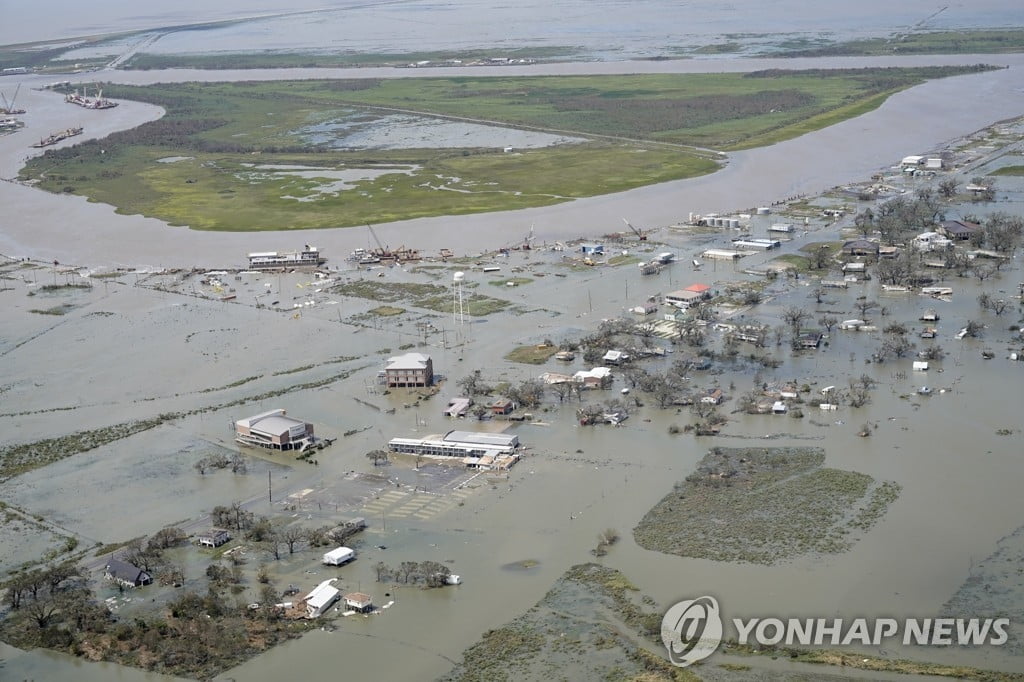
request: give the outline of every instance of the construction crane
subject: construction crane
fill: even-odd
[[[371,225],[367,223],[367,226],[372,237],[378,248],[372,253],[379,258],[391,257],[390,250],[382,243]]]
[[[624,223],[631,229],[640,241],[647,241],[647,235],[646,231],[640,230],[634,226],[627,220],[623,218]]]
[[[382,260],[392,260],[398,262],[404,261],[419,260],[420,258],[418,250],[401,246],[393,251],[386,245],[382,243],[371,225],[366,224],[374,240],[377,245],[377,249],[372,250],[372,255]]]
[[[24,109],[15,109],[15,104],[17,96],[20,90],[20,84],[19,82],[9,103],[7,99],[1,92],[0,94],[0,99],[3,103],[3,107],[0,110],[0,114],[9,115],[23,114],[26,113]]]

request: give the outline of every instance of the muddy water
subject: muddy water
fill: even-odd
[[[534,227],[539,241],[603,234],[621,228],[621,216],[627,216],[634,224],[665,225],[684,220],[689,212],[719,212],[754,206],[799,193],[815,193],[843,182],[858,180],[910,153],[939,148],[951,139],[1020,113],[1020,93],[1024,88],[1024,70],[1012,69],[930,82],[891,97],[880,109],[853,120],[766,148],[730,155],[728,167],[713,175],[548,207],[507,213],[423,219],[377,226],[381,240],[433,250],[444,246],[464,253],[496,248]],[[0,193],[3,204],[20,206],[19,221],[6,221],[0,233],[0,253],[90,264],[196,265],[203,267],[225,267],[238,263],[246,251],[283,249],[290,243],[314,243],[334,258],[366,244],[365,230],[296,231],[286,236],[270,232],[240,235],[169,229],[160,221],[134,216],[116,217],[108,205],[92,204],[79,197],[46,195],[16,184],[2,183]],[[32,142],[49,133],[72,125],[86,125],[86,137],[105,135],[111,125],[137,125],[156,116],[156,108],[125,103],[113,111],[89,111],[66,105],[53,93],[34,93],[24,104],[38,109],[47,121],[0,139],[1,176],[14,177]],[[1020,66],[1024,57],[984,56],[849,60],[762,60],[714,62],[620,62],[610,63],[531,66],[530,73],[620,73],[835,66],[987,62]],[[251,80],[305,77],[370,76],[377,70],[292,70],[225,72],[176,71],[103,74],[116,82],[142,82],[240,79]],[[437,69],[437,75],[508,75],[508,69]],[[394,69],[385,72],[394,77],[408,76],[410,70]],[[62,226],[66,223],[77,226],[71,233]]]
[[[1012,403],[1020,389],[1019,366],[1005,360],[1010,319],[982,318],[991,326],[984,340],[954,341],[951,336],[968,319],[978,317],[976,281],[954,279],[951,304],[880,292],[875,282],[830,295],[826,309],[848,311],[861,293],[885,302],[892,320],[913,322],[924,307],[939,308],[941,345],[951,354],[924,378],[912,375],[909,358],[880,366],[863,364],[879,340],[835,331],[827,349],[793,359],[768,376],[837,385],[866,372],[880,382],[868,407],[805,417],[736,416],[720,439],[668,435],[668,425],[688,423],[690,416],[643,407],[621,429],[575,427],[572,404],[539,414],[548,425],[515,427],[534,452],[505,479],[482,478],[439,497],[449,507],[437,513],[403,511],[404,500],[388,505],[362,502],[343,512],[362,513],[372,522],[355,563],[338,572],[346,589],[369,590],[378,602],[396,601],[382,616],[339,619],[336,631],[313,632],[228,673],[224,679],[276,680],[299,671],[308,679],[334,679],[338,671],[383,679],[425,679],[444,672],[465,646],[535,603],[567,566],[589,559],[599,531],[616,527],[624,537],[606,559],[664,605],[693,594],[715,594],[734,616],[933,616],[1000,538],[1019,526],[1024,506],[1016,487],[1022,472],[1016,437],[995,436],[998,428],[1017,428]],[[24,281],[3,295],[4,411],[0,427],[26,440],[169,411],[208,406],[357,368],[352,378],[322,388],[191,417],[13,480],[2,487],[3,498],[97,541],[122,539],[200,515],[214,504],[249,499],[260,513],[284,513],[261,497],[268,469],[281,496],[326,486],[353,471],[372,472],[363,454],[393,435],[440,432],[452,427],[439,413],[453,386],[418,409],[405,407],[410,398],[370,391],[383,349],[411,342],[412,319],[387,321],[377,330],[339,323],[336,308],[321,303],[300,313],[260,311],[248,306],[263,285],[300,295],[297,279],[238,284],[240,305],[197,299],[188,292],[166,293],[139,288],[130,276],[124,284],[96,285],[70,314],[56,319],[27,312],[40,304]],[[728,565],[661,555],[636,548],[628,530],[715,445],[790,444],[825,446],[829,465],[899,482],[904,492],[877,527],[844,555],[798,559],[779,567]],[[686,211],[761,203],[801,187],[827,186],[863,167],[873,169],[1014,112],[1013,98],[1000,88],[1020,86],[1011,70],[932,83],[905,93],[876,113],[796,141],[735,157],[727,170],[709,178],[522,214],[388,226],[397,231],[452,224],[422,248],[457,245],[455,229],[486,228],[463,248],[494,246],[501,228],[520,228],[542,214],[552,234],[603,233],[620,214],[682,217]],[[540,311],[522,314],[502,313],[455,330],[450,314],[431,317],[464,346],[429,346],[437,371],[455,380],[480,367],[488,381],[521,380],[547,369],[511,365],[498,358],[511,346],[588,329],[648,296],[699,281],[714,284],[743,276],[728,266],[707,266],[699,275],[680,265],[645,279],[631,266],[555,275],[557,254],[514,254],[501,271],[538,261],[545,276],[516,288],[492,287],[497,275],[470,275],[482,291]],[[0,190],[24,207],[28,225],[4,226],[4,250],[84,263],[226,264],[252,248],[279,248],[282,235],[206,235],[110,214],[109,208],[5,183]],[[369,427],[322,454],[318,468],[253,457],[250,474],[198,476],[190,467],[204,447],[230,446],[229,421],[281,403],[328,435]],[[46,653],[11,654],[4,670],[28,678],[159,679],[116,667],[89,665]],[[374,583],[373,564],[428,559],[447,561],[466,583],[441,590],[391,589]],[[923,657],[1018,671],[1021,662],[984,651],[928,651]],[[274,569],[279,582],[320,580],[315,551]],[[814,306],[800,285],[756,312],[764,319],[790,304]],[[317,241],[337,254],[365,243],[365,236],[320,232]],[[991,208],[1021,212],[1020,182],[1004,178],[1005,197]],[[753,369],[693,379],[748,389]],[[1021,276],[1018,265],[984,288],[1013,291]],[[345,319],[373,306],[370,302],[344,298],[337,305]],[[100,382],[91,359],[110,355],[119,361]],[[958,102],[991,92],[994,106],[982,112]],[[143,120],[155,111],[126,104],[113,112]],[[930,95],[950,103],[941,117],[924,105]],[[932,397],[902,398],[924,382],[936,389]],[[685,236],[666,237],[681,254],[695,250]],[[854,435],[868,420],[878,428],[870,439]],[[355,402],[353,396],[395,411],[391,416]],[[320,364],[300,374],[273,376],[274,371]],[[415,280],[412,274],[388,271],[384,280]],[[366,360],[324,365],[340,356],[366,356]],[[533,568],[511,570],[509,563],[537,559]],[[256,373],[262,378],[234,388],[228,385]],[[758,437],[777,432],[792,434],[776,441]],[[118,512],[126,506],[140,511],[128,519]],[[993,361],[980,359],[985,347],[996,352]],[[835,237],[822,225],[814,239]],[[28,279],[54,277],[45,269]],[[754,255],[743,267],[768,259]]]
[[[842,40],[866,36],[886,36],[913,28],[931,30],[1015,25],[1019,18],[1011,5],[1001,0],[983,0],[966,7],[954,6],[939,7],[924,0],[910,0],[898,5],[872,0],[853,6],[816,5],[794,0],[767,5],[749,0],[738,0],[727,5],[713,2],[678,3],[665,0],[647,0],[640,2],[565,0],[554,5],[534,0],[503,6],[487,2],[440,4],[422,1],[400,2],[327,2],[311,11],[192,31],[177,31],[165,36],[145,50],[164,53],[282,50],[350,51],[364,53],[413,53],[431,50],[499,50],[504,47],[572,47],[581,58],[617,58],[685,53],[709,43],[740,42],[748,49],[770,49],[784,41]],[[0,43],[85,35],[295,11],[274,0],[210,5],[191,0],[160,4],[143,14],[125,0],[106,0],[87,12],[75,3],[60,2],[61,10],[44,12],[29,6],[19,13],[19,21],[0,34]],[[69,59],[112,54],[109,46],[75,51]]]

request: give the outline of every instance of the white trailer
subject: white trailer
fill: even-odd
[[[339,547],[323,555],[322,563],[326,565],[339,566],[344,565],[355,558],[355,551],[347,547]]]

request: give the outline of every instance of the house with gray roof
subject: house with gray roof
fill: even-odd
[[[152,575],[148,572],[129,563],[118,559],[111,559],[107,564],[105,568],[104,577],[107,579],[129,588],[133,588],[151,584],[153,581]]]

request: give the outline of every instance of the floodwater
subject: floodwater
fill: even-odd
[[[883,36],[909,31],[1004,27],[1020,24],[1019,10],[1003,0],[984,0],[968,5],[940,5],[922,0],[912,0],[895,5],[878,0],[844,5],[787,0],[771,3],[737,0],[724,5],[713,0],[677,1],[565,0],[555,3],[533,0],[504,4],[473,0],[445,4],[426,0],[318,3],[315,8],[277,7],[267,2],[202,6],[186,1],[147,16],[132,16],[134,9],[116,14],[118,28],[144,29],[277,12],[293,12],[220,27],[172,31],[147,47],[146,51],[168,54],[269,50],[403,54],[430,51],[495,50],[525,48],[568,48],[581,58],[614,59],[686,54],[704,45],[739,42],[753,52],[773,51],[781,44],[812,44],[816,41]],[[101,20],[124,2],[105,0],[83,21],[75,6],[65,14],[48,13],[49,27],[41,28],[32,8],[25,10],[25,33],[9,36],[0,32],[0,43],[112,32],[111,27],[101,28]],[[110,54],[107,48],[73,51],[68,59]]]
[[[388,149],[472,147],[491,147],[498,139],[502,148],[538,148],[584,141],[579,138],[472,123],[445,120],[407,114],[393,114],[386,116],[367,119],[360,116],[339,120],[331,120],[305,127],[293,133],[308,143],[326,146],[333,149]]]
[[[344,585],[396,603],[379,616],[339,619],[335,631],[314,631],[223,675],[223,680],[336,679],[338,673],[373,679],[427,679],[446,672],[465,647],[533,605],[569,565],[589,560],[599,531],[616,527],[623,538],[605,559],[663,605],[701,594],[717,595],[729,616],[935,616],[969,574],[1024,517],[1018,434],[998,437],[997,428],[1017,429],[1021,364],[1008,362],[1010,318],[982,317],[989,327],[981,341],[951,339],[967,319],[978,318],[976,280],[950,279],[955,294],[949,304],[881,292],[876,281],[833,294],[822,308],[852,312],[857,295],[879,299],[893,320],[913,322],[923,307],[936,307],[942,316],[939,341],[950,355],[921,378],[909,370],[910,358],[878,366],[863,363],[879,341],[835,331],[826,349],[794,358],[767,375],[825,386],[867,373],[879,382],[869,406],[803,418],[734,415],[722,438],[668,435],[669,424],[686,424],[691,416],[644,406],[620,428],[575,426],[573,404],[551,406],[538,416],[544,424],[512,427],[532,452],[506,478],[485,476],[417,493],[412,462],[394,462],[388,475],[407,482],[366,495],[341,485],[353,472],[376,473],[363,455],[393,436],[443,432],[453,424],[439,415],[457,380],[479,367],[488,382],[520,381],[546,370],[500,359],[513,345],[579,336],[649,296],[699,281],[718,286],[776,254],[751,256],[738,267],[709,264],[698,274],[682,263],[646,279],[633,266],[568,273],[556,264],[559,253],[514,253],[497,274],[469,273],[478,290],[533,312],[500,313],[461,327],[445,313],[418,313],[361,327],[373,301],[328,296],[303,276],[253,276],[229,282],[238,295],[234,303],[198,295],[182,280],[169,291],[148,288],[145,274],[100,281],[89,292],[27,296],[41,284],[65,277],[49,268],[27,268],[0,293],[3,405],[0,428],[22,442],[171,411],[208,410],[5,482],[0,497],[95,542],[113,542],[200,517],[214,505],[244,499],[259,513],[283,513],[283,499],[314,520],[364,514],[370,523],[357,562],[338,571]],[[1010,64],[1010,69],[928,83],[895,96],[875,113],[787,142],[730,156],[726,169],[707,177],[517,213],[422,220],[376,227],[382,240],[434,251],[444,246],[466,254],[520,240],[533,224],[539,242],[620,230],[622,215],[642,226],[665,227],[693,212],[728,211],[865,178],[908,154],[935,150],[994,121],[1021,114],[1022,57],[956,58]],[[880,523],[846,554],[796,559],[778,567],[735,565],[661,555],[635,547],[629,532],[649,508],[690,472],[709,446],[809,444],[826,448],[828,465],[900,483],[904,491]],[[363,229],[235,235],[194,232],[136,216],[118,216],[107,206],[0,182],[0,203],[10,208],[0,230],[0,253],[92,267],[224,267],[241,265],[247,250],[282,250],[309,241],[328,253],[333,276],[423,282],[430,276],[397,270],[351,271],[341,258],[368,241]],[[246,475],[195,473],[192,463],[209,449],[232,448],[229,425],[235,418],[280,406],[315,423],[319,434],[340,438],[314,466],[252,455]],[[98,113],[64,105],[58,94],[22,90],[33,115],[24,131],[0,139],[0,176],[13,177],[33,140],[70,125],[84,125],[90,138],[156,118],[159,108],[131,103]],[[417,340],[423,319],[447,329],[427,339],[436,370],[450,379],[438,396],[416,407],[400,391],[386,397],[375,391],[375,374],[390,350]],[[166,677],[44,653],[0,649],[10,678],[157,680]],[[437,590],[391,589],[373,582],[373,564],[429,559],[447,562],[465,584]],[[1019,672],[1021,660],[999,650],[900,650],[900,654]],[[277,582],[322,580],[313,550],[272,566]],[[779,284],[757,316],[777,316],[785,305],[815,306],[804,283]],[[703,68],[677,62],[543,67],[554,72]],[[104,75],[122,82],[232,78],[236,75],[189,72]],[[344,372],[352,376],[324,386],[219,409],[231,402]],[[1000,201],[984,210],[1023,211],[1021,181],[1001,177]],[[693,380],[735,385],[734,396],[750,387],[754,371],[746,368]],[[983,289],[1013,294],[1022,277],[1019,260]],[[696,247],[685,234],[663,230],[656,237],[684,256]],[[518,287],[498,286],[516,265],[534,273],[534,281]],[[76,306],[63,317],[28,312],[60,302]],[[809,227],[815,240],[835,238],[834,228],[819,222]],[[253,307],[267,293],[278,299],[283,312]],[[294,77],[295,72],[243,72],[246,79]],[[934,395],[903,398],[926,380]],[[522,571],[503,568],[530,558],[539,563]],[[877,429],[868,439],[855,436],[866,421]],[[265,497],[268,471],[274,483],[274,503]],[[738,66],[757,69],[777,62],[757,61]],[[1016,594],[1006,608],[1024,612]],[[296,313],[293,302],[316,299]]]
[[[724,70],[942,64],[987,62],[1011,67],[1001,70],[928,82],[891,97],[881,108],[852,120],[768,147],[730,154],[727,166],[715,174],[541,208],[512,212],[421,219],[374,226],[383,242],[426,248],[446,246],[470,253],[500,247],[534,227],[538,239],[546,242],[598,235],[620,229],[622,216],[639,225],[662,226],[684,221],[688,213],[724,212],[756,206],[798,194],[814,194],[843,183],[861,180],[908,154],[940,149],[952,140],[1000,120],[1020,115],[1024,78],[1024,57],[1019,55],[954,57],[799,60],[754,60],[536,65],[512,72],[533,74],[706,72],[716,65]],[[66,262],[157,267],[185,264],[201,267],[230,267],[251,250],[281,250],[297,243],[315,243],[333,258],[367,244],[365,231],[358,229],[231,234],[169,229],[161,221],[135,216],[116,216],[109,206],[90,203],[80,197],[47,195],[15,183],[0,183],[0,202],[20,208],[19,221],[8,221],[0,235],[0,253]],[[25,89],[53,80],[38,78],[27,82],[18,99],[35,114],[21,131],[0,138],[0,178],[14,178],[32,143],[53,132],[76,124],[86,127],[84,135],[61,144],[105,134],[159,117],[160,108],[127,102],[112,110],[94,111],[65,105],[58,94]],[[184,70],[153,72],[104,72],[103,79],[125,83],[348,77],[403,77],[414,73],[403,69],[291,69],[219,72]],[[508,75],[508,67],[416,69],[416,76]],[[78,228],[69,234],[64,222],[51,220],[55,211]]]

